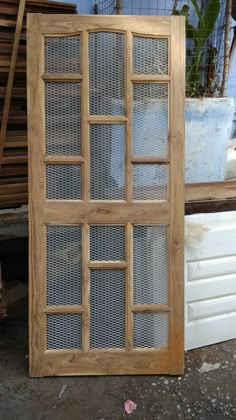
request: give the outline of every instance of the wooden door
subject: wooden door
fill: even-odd
[[[58,16],[38,15],[28,16],[28,88],[30,205],[30,376],[60,375],[143,374],[165,373],[178,374],[183,373],[183,216],[184,200],[183,191],[184,85],[184,17]]]

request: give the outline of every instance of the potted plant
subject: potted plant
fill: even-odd
[[[186,132],[185,165],[185,183],[224,181],[225,171],[226,153],[229,143],[234,111],[234,103],[233,98],[223,96],[222,85],[222,80],[223,76],[222,71],[216,70],[216,60],[217,54],[216,47],[210,43],[210,39],[215,27],[220,11],[220,0],[209,0],[204,8],[199,7],[199,3],[195,0],[191,0],[192,9],[186,4],[178,11],[175,6],[172,14],[179,15],[184,15],[186,18],[186,44],[187,48],[186,71],[186,106],[185,110]],[[197,26],[191,25],[191,12],[196,14],[198,22]]]

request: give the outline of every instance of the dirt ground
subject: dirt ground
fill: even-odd
[[[236,339],[227,342],[187,352],[185,356],[185,374],[181,377],[162,376],[78,377],[36,378],[32,379],[28,378],[27,317],[27,283],[11,281],[7,295],[9,304],[8,311],[8,321],[5,329],[0,331],[0,420],[113,420],[130,418],[130,420],[173,419],[221,420],[225,418],[236,419]],[[125,414],[123,407],[124,402],[129,399],[137,404],[136,410],[130,415]],[[12,278],[26,276],[25,269],[21,269],[15,265],[15,270],[12,266],[7,274]],[[203,363],[215,365],[216,369],[205,373],[200,372]],[[19,258],[22,266],[23,257]]]

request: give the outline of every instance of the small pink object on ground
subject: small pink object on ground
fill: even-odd
[[[137,407],[137,406],[133,401],[129,400],[127,400],[124,404],[124,409],[127,414],[131,414]]]

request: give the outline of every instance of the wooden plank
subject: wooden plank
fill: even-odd
[[[29,120],[28,125],[29,151],[29,191],[30,195],[29,206],[29,257],[30,261],[29,270],[29,330],[30,334],[29,357],[30,362],[29,367],[31,376],[38,376],[42,375],[42,356],[45,350],[45,327],[46,317],[42,315],[45,300],[45,284],[42,280],[45,276],[45,251],[46,247],[45,238],[46,233],[43,221],[42,209],[44,196],[44,179],[42,179],[43,168],[41,156],[44,156],[44,118],[43,114],[44,106],[44,90],[43,81],[40,76],[43,70],[43,40],[39,28],[39,14],[34,15],[30,14],[27,21],[28,28],[27,35],[27,58],[28,76],[27,80],[28,90],[28,116]],[[37,185],[34,180],[38,178],[41,182]]]
[[[0,195],[6,195],[18,193],[27,192],[28,190],[28,184],[26,183],[12,183],[14,184],[10,184],[2,185],[0,183]]]
[[[127,121],[127,117],[123,116],[109,115],[98,115],[94,116],[90,115],[87,119],[89,123],[101,123],[105,124],[106,123],[110,124],[115,123],[113,124],[120,123],[124,123]]]
[[[100,202],[96,203],[91,202],[86,204],[82,201],[79,202],[79,212],[78,209],[78,202],[66,201],[60,200],[60,207],[58,200],[48,200],[43,207],[44,219],[45,223],[96,223],[129,223],[153,223],[158,222],[162,224],[167,224],[170,219],[169,202],[159,202],[158,204],[150,202],[146,203],[134,202],[130,203],[122,202],[113,203],[105,202]]]
[[[40,29],[43,34],[47,35],[52,34],[56,35],[65,34],[75,34],[81,32],[81,30],[98,30],[103,31],[103,28],[108,26],[107,17],[100,15],[99,17],[90,15],[86,15],[86,21],[83,16],[68,16],[70,15],[63,16],[59,15],[55,16],[49,15],[42,16],[40,23]],[[129,16],[128,21],[126,16],[119,16],[113,15],[109,17],[109,30],[118,31],[132,31],[138,34],[143,33],[157,35],[170,35],[171,29],[171,24],[170,17],[148,16]]]
[[[15,157],[9,156],[3,156],[2,159],[2,165],[16,164],[27,163],[28,159],[27,156],[13,156]]]
[[[134,351],[125,353],[124,351],[105,351],[97,352],[96,357],[93,351],[86,353],[81,353],[81,351],[72,351],[68,352],[64,351],[47,351],[44,355],[44,361],[41,372],[42,376],[53,376],[76,375],[106,375],[137,374],[137,370],[141,374],[153,374],[153,372],[158,372],[161,374],[168,374],[170,367],[170,353],[168,349],[149,349],[151,350],[142,349],[141,354],[140,351]]]
[[[144,83],[150,82],[159,83],[167,83],[171,80],[171,76],[170,75],[154,74],[133,74],[131,75],[131,79],[133,82]]]
[[[75,81],[82,80],[83,76],[81,74],[75,73],[71,74],[65,73],[61,73],[49,74],[44,73],[42,76],[43,80],[48,81],[62,81],[60,82]]]
[[[90,230],[88,224],[84,224],[82,234],[82,244],[83,242],[82,249],[82,299],[84,310],[82,321],[82,348],[85,353],[89,351],[90,345],[90,272],[88,267],[88,263],[90,251]]]
[[[170,307],[168,305],[154,304],[136,304],[132,306],[131,310],[134,312],[151,312],[149,313],[156,312],[168,312],[170,311]]]
[[[5,98],[4,102],[2,119],[0,135],[0,167],[2,159],[3,152],[4,142],[6,134],[8,121],[8,116],[10,108],[11,95],[13,86],[14,76],[15,70],[18,51],[19,43],[20,39],[24,13],[26,0],[20,0],[17,18],[15,34],[12,52],[10,68],[8,78]],[[0,24],[1,26],[1,21]]]
[[[126,180],[127,178],[126,185],[126,198],[127,202],[131,202],[133,194],[133,185],[132,164],[131,160],[132,154],[132,107],[133,95],[131,78],[132,68],[132,35],[130,31],[127,31],[126,36],[126,59],[125,63],[126,81],[126,114],[127,118],[126,131]]]
[[[84,157],[80,156],[69,156],[63,155],[59,156],[59,155],[56,156],[50,155],[44,157],[44,162],[50,164],[58,164],[56,163],[63,164],[69,164],[67,163],[76,164],[76,163],[80,164],[84,162]]]
[[[190,184],[185,184],[185,202],[203,201],[212,200],[222,200],[232,198],[236,198],[236,181],[224,181],[222,182],[196,183]]]
[[[89,128],[88,121],[89,107],[88,103],[89,93],[89,67],[88,62],[89,58],[88,43],[88,35],[87,31],[83,31],[82,36],[82,46],[81,65],[83,77],[82,86],[82,110],[81,114],[82,128],[82,153],[84,158],[83,173],[82,179],[83,181],[83,201],[88,202],[90,198],[90,164],[89,166],[90,158],[90,149]]]
[[[126,274],[125,297],[125,347],[128,352],[133,350],[133,315],[132,311],[133,297],[133,228],[131,223],[127,223],[126,228],[126,238],[125,242],[126,246],[126,259],[128,267],[127,266]]]
[[[184,253],[184,112],[185,90],[185,78],[184,74],[185,62],[185,18],[181,17],[171,16],[171,27],[172,31],[171,42],[171,69],[170,108],[170,189],[171,219],[169,240],[169,265],[170,269],[169,292],[169,299],[171,311],[169,321],[170,328],[169,341],[171,352],[171,365],[170,372],[173,374],[182,374],[184,369],[184,301],[183,297],[184,283],[184,263],[183,259]]]
[[[84,312],[85,309],[83,305],[59,305],[51,306],[47,305],[43,310],[44,313],[79,313]]]
[[[130,162],[135,163],[155,163],[166,164],[170,162],[170,159],[168,158],[163,157],[159,156],[135,156],[130,158]]]
[[[91,269],[113,269],[111,270],[118,269],[123,269],[127,268],[127,263],[124,261],[89,261],[88,263],[88,267]]]

